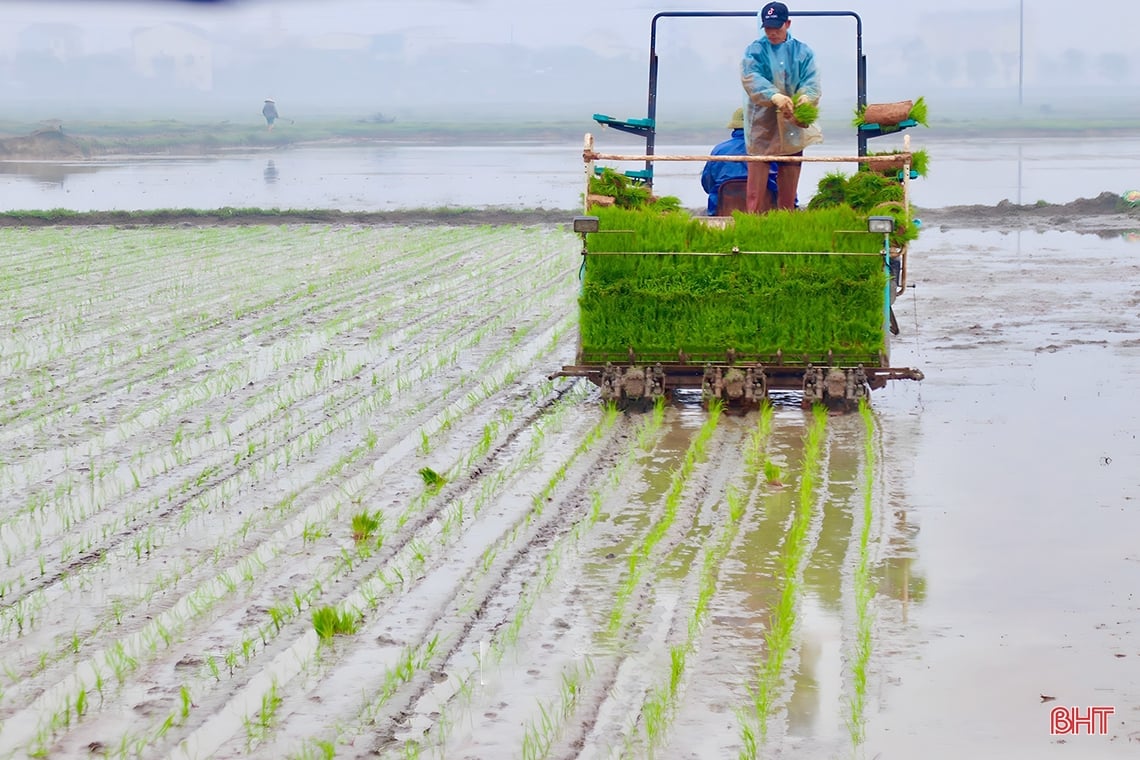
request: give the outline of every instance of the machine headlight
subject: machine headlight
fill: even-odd
[[[870,216],[868,219],[868,230],[872,233],[888,234],[893,232],[894,228],[894,218],[890,216]]]

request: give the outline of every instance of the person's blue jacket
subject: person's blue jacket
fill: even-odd
[[[720,186],[730,179],[747,179],[747,162],[714,162],[710,161],[705,164],[701,176],[701,185],[708,195],[707,212],[708,216],[716,216],[718,212],[719,194]],[[710,155],[747,155],[743,129],[737,128],[732,131],[730,138],[711,148]],[[776,192],[776,173],[778,164],[771,163],[768,181],[768,190],[774,196]]]
[[[747,177],[747,164],[743,162],[716,162],[708,161],[701,172],[701,185],[708,195],[707,214],[711,216],[717,215],[719,187],[725,182],[734,179],[743,179]],[[709,153],[714,156],[745,155],[746,151],[743,128],[733,129],[730,138],[715,145]]]

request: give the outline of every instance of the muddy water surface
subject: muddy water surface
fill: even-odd
[[[370,146],[305,147],[219,156],[120,157],[83,161],[0,161],[0,194],[3,210],[64,208],[78,211],[240,207],[296,209],[391,210],[442,206],[571,209],[579,205],[583,176],[582,143],[479,146],[431,146],[395,143]],[[1065,202],[1110,191],[1120,193],[1140,186],[1140,139],[949,139],[921,129],[910,131],[913,149],[927,149],[932,167],[929,177],[912,183],[914,204],[930,208],[971,204]],[[657,193],[678,196],[686,208],[704,208],[707,199],[699,183],[700,163],[662,162],[655,165]],[[596,131],[597,150],[614,154],[643,154],[644,142],[610,130]],[[839,168],[850,173],[853,164],[807,163],[800,184],[804,199],[826,172]],[[820,156],[855,155],[855,138],[836,134],[812,154]],[[656,154],[705,155],[711,146],[660,143]],[[870,145],[872,151],[897,150],[903,140],[889,136]],[[641,168],[638,163],[609,163],[619,169]]]
[[[923,367],[927,378],[921,385],[898,385],[876,399],[898,502],[915,529],[912,573],[922,577],[922,599],[912,598],[906,619],[886,617],[879,632],[882,682],[873,702],[866,749],[868,757],[960,757],[973,753],[1001,757],[1129,757],[1140,751],[1140,507],[1140,405],[1135,398],[1140,372],[1140,265],[1134,244],[1073,234],[928,232],[915,248],[914,290],[895,307],[904,331],[891,358]],[[1050,736],[1050,709],[1057,707],[1115,707],[1104,736]]]
[[[895,305],[902,330],[891,363],[922,368],[927,380],[876,391],[869,427],[860,415],[829,418],[814,450],[811,418],[789,397],[778,399],[768,435],[758,440],[761,414],[715,416],[690,399],[653,414],[607,415],[591,386],[546,377],[573,356],[578,240],[555,228],[310,227],[6,230],[5,420],[0,523],[2,550],[0,756],[84,756],[123,746],[139,757],[338,757],[737,757],[757,740],[760,757],[1133,757],[1140,746],[1140,441],[1140,266],[1125,236],[926,230],[912,251],[910,290]],[[1104,735],[1051,736],[1048,718],[1053,707],[1113,707]],[[318,643],[311,613],[323,607],[360,612],[356,631]],[[382,540],[358,540],[352,520],[363,509],[380,518]],[[771,483],[758,475],[754,447],[781,472]],[[442,489],[425,486],[422,467],[448,475]]]

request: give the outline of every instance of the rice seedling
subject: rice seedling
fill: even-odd
[[[334,607],[328,606],[313,610],[312,619],[314,629],[322,641],[328,641],[337,635],[350,635],[356,632],[360,622],[360,614],[350,610],[341,611]]]
[[[353,515],[351,520],[352,536],[354,541],[358,543],[371,540],[376,533],[380,529],[382,516],[378,513],[371,513],[367,511],[363,511]]]
[[[764,475],[765,481],[768,485],[780,487],[784,485],[781,480],[782,475],[781,468],[776,464],[770,460],[766,460],[764,464]]]
[[[423,467],[418,471],[425,485],[430,493],[437,493],[447,482],[445,477],[429,467]]]
[[[180,718],[184,721],[188,718],[191,708],[194,707],[189,689],[184,684],[180,689]]]

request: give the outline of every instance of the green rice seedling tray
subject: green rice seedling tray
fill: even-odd
[[[732,224],[717,227],[682,213],[665,214],[614,208],[596,209],[600,231],[588,234],[580,300],[580,364],[627,361],[631,353],[640,361],[723,362],[728,353],[743,361],[805,363],[822,359],[877,366],[886,349],[885,316],[889,294],[882,236],[866,232],[866,218],[846,206],[823,209],[758,215],[737,214]]]

